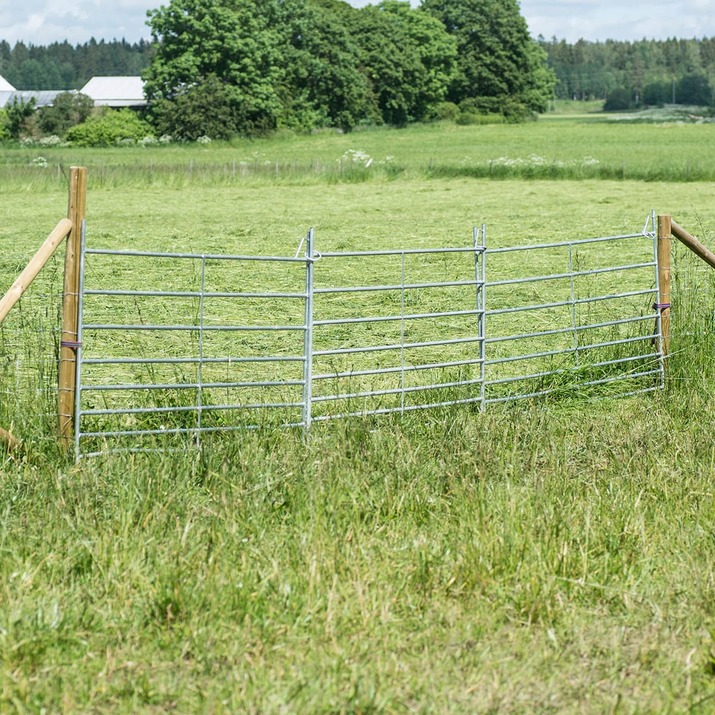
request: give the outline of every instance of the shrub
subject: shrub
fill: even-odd
[[[667,103],[671,102],[673,90],[670,82],[652,82],[645,85],[643,89],[642,98],[643,104],[650,106],[656,105],[661,106]]]
[[[133,144],[153,134],[151,127],[130,109],[123,109],[118,111],[106,110],[92,116],[85,122],[69,129],[66,137],[74,146],[89,147],[102,147],[126,144]]]
[[[459,107],[454,103],[445,101],[437,104],[432,107],[429,114],[429,118],[433,120],[456,121],[460,113]]]
[[[622,88],[616,88],[609,93],[604,104],[604,111],[619,111],[631,109],[632,104],[631,93],[628,89]]]
[[[13,138],[18,139],[24,134],[31,133],[30,128],[30,124],[36,112],[36,100],[33,98],[28,102],[14,98],[13,103],[5,108],[8,120],[8,129],[10,134]]]
[[[502,96],[500,97],[471,97],[460,102],[459,108],[462,115],[471,115],[460,121],[458,117],[458,123],[487,123],[520,122],[532,117],[533,113],[523,103],[508,97]],[[483,117],[484,119],[475,118],[473,117]]]

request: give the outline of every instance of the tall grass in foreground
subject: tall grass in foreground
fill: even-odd
[[[700,182],[715,180],[715,165],[709,161],[689,158],[673,163],[665,163],[654,160],[632,162],[625,158],[604,163],[588,157],[574,160],[551,159],[535,154],[510,158],[497,156],[491,159],[448,162],[430,159],[423,164],[393,161],[370,164],[337,161],[323,162],[317,159],[305,161],[229,161],[217,156],[213,161],[190,160],[182,164],[157,162],[152,159],[131,163],[114,164],[88,160],[90,190],[129,187],[153,187],[183,189],[195,186],[205,187],[274,184],[295,184],[299,185],[363,183],[369,181],[392,181],[401,177],[425,179],[555,180],[560,181],[586,180]],[[0,165],[0,183],[22,189],[28,192],[61,190],[67,186],[62,164],[51,167]]]
[[[20,456],[3,455],[0,475],[0,712],[337,712],[710,712],[715,694],[715,567],[712,416],[715,379],[711,326],[715,285],[678,254],[672,356],[666,391],[650,397],[584,403],[578,397],[519,404],[481,414],[460,408],[395,418],[333,422],[310,432],[264,431],[207,442],[201,452],[125,456],[85,461],[76,468],[52,448],[43,418],[46,374],[14,394],[2,372],[3,418],[20,411],[27,448]]]
[[[695,182],[715,179],[715,124],[686,124],[670,119],[654,124],[610,123],[563,117],[555,121],[545,119],[521,125],[457,126],[446,124],[414,126],[401,130],[377,128],[347,134],[327,133],[300,135],[285,133],[259,140],[238,139],[228,143],[217,142],[211,145],[179,144],[155,147],[114,147],[100,150],[74,147],[20,146],[0,145],[0,185],[10,190],[51,191],[64,186],[67,165],[76,164],[89,167],[89,190],[134,187],[234,186],[271,183],[315,185],[414,178],[464,178],[578,180],[582,179]]]

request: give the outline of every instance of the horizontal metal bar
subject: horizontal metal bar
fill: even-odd
[[[544,275],[513,279],[497,280],[491,280],[487,283],[489,287],[514,285],[521,284],[573,278],[602,274],[655,267],[656,263],[654,261],[646,263],[633,264],[580,271],[575,271],[571,273],[564,273]]]
[[[453,253],[464,253],[481,254],[487,249],[483,246],[476,246],[472,245],[467,247],[447,248],[431,248],[403,249],[405,250],[394,249],[367,251],[327,252],[320,252],[320,258],[326,258],[356,257],[369,256],[392,256],[432,254]]]
[[[316,357],[343,354],[365,353],[392,350],[401,349],[407,349],[445,345],[455,344],[474,343],[483,340],[479,337],[470,337],[450,340],[438,341],[430,341],[415,343],[411,343],[355,348],[348,348],[318,351],[314,351],[313,355]]]
[[[297,326],[237,326],[215,325],[170,325],[128,324],[124,325],[120,324],[84,324],[84,330],[129,331],[190,331],[194,332],[203,331],[239,332],[242,331],[306,331],[305,325]]]
[[[224,405],[207,404],[187,406],[155,407],[137,408],[89,410],[80,410],[79,415],[83,417],[122,415],[163,414],[195,412],[240,410],[249,409],[278,408],[302,408],[303,402],[293,403],[286,402],[284,403],[260,403],[252,404]]]
[[[209,427],[171,428],[163,429],[141,430],[112,431],[106,432],[86,432],[80,434],[80,439],[99,438],[114,438],[144,436],[169,436],[194,435],[210,433],[229,432],[260,429],[262,425],[240,425]],[[305,425],[301,422],[276,424],[275,427],[285,428],[290,427],[302,427]],[[105,452],[92,455],[97,456]]]
[[[656,289],[650,289],[645,291],[636,291],[620,294],[612,294],[572,300],[565,300],[556,302],[541,304],[534,304],[509,308],[496,309],[484,311],[486,315],[489,316],[522,312],[560,307],[565,307],[575,305],[589,304],[609,300],[619,300],[624,298],[633,297],[644,295],[657,295]]]
[[[186,444],[183,448],[153,448],[124,448],[108,449],[101,451],[96,451],[81,453],[77,455],[77,460],[87,459],[104,456],[128,454],[159,454],[184,453],[189,450],[196,450],[201,448],[197,445]]]
[[[323,415],[313,416],[312,421],[325,421],[333,419],[379,415],[405,412],[438,407],[444,407],[463,404],[471,404],[481,402],[481,397],[470,398],[419,405],[399,406],[399,407],[344,413],[333,415]]]
[[[313,380],[322,380],[347,378],[363,376],[409,372],[432,369],[440,369],[452,367],[471,365],[479,365],[484,361],[480,358],[474,359],[416,365],[400,366],[388,368],[379,368],[367,370],[351,371],[313,375]]]
[[[351,324],[363,323],[384,322],[423,319],[457,316],[482,315],[486,311],[475,309],[471,310],[454,311],[434,313],[408,314],[402,315],[353,318],[340,319],[318,320],[314,321],[314,326],[321,326]]]
[[[465,286],[482,287],[486,284],[482,281],[469,280],[467,281],[448,281],[444,282],[397,285],[365,286],[340,287],[332,288],[315,288],[314,294],[358,293],[363,292],[390,291],[437,288],[446,287]]]
[[[516,395],[505,396],[498,398],[489,398],[485,399],[485,404],[493,404],[544,396],[558,392],[563,392],[565,387],[557,387],[541,391]],[[602,381],[595,381],[587,383],[579,383],[578,387],[583,387],[628,379],[634,379],[659,374],[662,372],[658,369],[642,373],[632,374],[626,374],[622,376]],[[651,390],[642,390],[646,392]],[[635,392],[632,394],[639,394]]]
[[[497,248],[487,248],[487,255],[513,252],[574,246],[631,239],[642,238],[653,238],[652,234],[642,233],[636,234],[629,234],[604,237],[580,239],[575,240],[540,244],[533,244],[525,246],[517,246]]]
[[[111,391],[154,390],[185,389],[194,389],[243,388],[285,386],[292,386],[303,385],[305,381],[299,380],[285,380],[281,381],[249,382],[182,383],[164,384],[90,385],[83,384],[80,388],[82,392]]]
[[[566,328],[543,331],[532,333],[519,334],[485,339],[485,344],[490,344],[515,340],[561,334],[594,329],[649,320],[653,320],[656,316],[656,313],[645,316],[618,320],[580,326],[573,326]],[[488,360],[486,364],[490,364]]]
[[[240,357],[201,358],[197,357],[173,358],[82,358],[82,365],[110,365],[129,364],[133,365],[178,364],[224,364],[228,365],[250,363],[285,362],[305,362],[305,356],[286,356],[258,357]]]
[[[644,388],[640,389],[626,392],[621,392],[617,394],[617,398],[623,398],[656,391],[664,388],[659,385]]]
[[[580,383],[579,387],[585,387],[611,383],[620,381],[629,380],[661,374],[660,366],[655,368],[647,371],[632,373],[626,373],[619,375],[586,382]]]
[[[126,251],[110,249],[88,249],[84,252],[88,255],[105,255],[127,257],[133,258],[139,257],[179,259],[246,261],[271,262],[283,262],[305,264],[307,259],[297,257],[242,255],[217,254],[174,253],[166,252],[138,251]]]
[[[145,297],[208,298],[269,298],[304,299],[308,296],[304,293],[255,293],[233,292],[210,292],[202,293],[199,291],[174,291],[118,290],[86,289],[83,295],[100,296],[118,296]]]
[[[657,334],[643,336],[599,343],[586,344],[575,347],[571,345],[561,349],[528,354],[524,354],[489,360],[485,364],[494,365],[517,361],[548,357],[570,353],[584,353],[589,350],[597,349],[614,346],[649,340],[653,340],[659,337]]]
[[[313,396],[313,403],[326,402],[371,397],[412,393],[417,392],[450,388],[477,384],[481,384],[481,379],[467,380],[406,387],[362,392],[320,396]]]
[[[588,370],[618,364],[659,357],[659,353],[649,353],[640,355],[622,358],[594,363],[590,363],[579,366],[573,366],[566,368],[558,368],[553,370],[515,376],[485,381],[486,386],[511,383],[558,375],[565,376],[577,374],[580,371]],[[589,383],[577,383],[580,385]]]

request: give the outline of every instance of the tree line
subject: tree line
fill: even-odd
[[[158,134],[189,140],[202,136],[216,138],[263,133],[282,127],[300,130],[335,127],[348,131],[362,124],[404,125],[412,122],[451,117],[467,123],[490,117],[505,121],[519,121],[545,109],[553,95],[554,75],[547,67],[545,51],[531,38],[517,0],[423,0],[417,9],[406,0],[387,0],[358,9],[341,0],[173,0],[147,14],[151,40],[133,45],[123,42],[92,42],[74,48],[63,42],[45,48],[0,44],[0,72],[19,89],[75,88],[95,74],[142,74],[151,109],[147,117]]]
[[[73,45],[68,42],[57,42],[44,46],[16,42],[13,47],[6,40],[0,40],[0,75],[19,90],[64,90],[81,89],[93,76],[138,76],[149,66],[151,49],[148,41],[129,43],[124,40],[100,41],[93,39],[85,43]]]
[[[642,106],[654,106],[666,104],[687,104],[713,106],[715,83],[715,37],[698,39],[681,39],[590,42],[582,39],[574,43],[556,39],[546,40],[540,36],[538,43],[548,56],[548,64],[557,78],[555,93],[557,98],[582,100],[605,99],[607,109],[625,109]]]

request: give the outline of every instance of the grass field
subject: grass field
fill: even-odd
[[[715,526],[713,411],[715,282],[681,248],[675,248],[672,355],[665,390],[654,395],[594,402],[572,397],[476,412],[458,407],[399,417],[341,421],[315,427],[308,438],[293,431],[269,431],[207,440],[201,452],[106,457],[79,463],[60,454],[51,436],[59,258],[0,329],[0,426],[11,429],[27,443],[21,454],[0,456],[0,712],[496,713],[711,712],[715,701]],[[651,209],[668,214],[713,246],[715,187],[709,180],[712,126],[618,126],[561,119],[524,126],[363,132],[346,136],[287,137],[249,144],[75,153],[69,149],[46,150],[47,168],[28,166],[40,149],[0,149],[0,291],[6,289],[66,208],[66,186],[56,165],[89,164],[88,233],[95,247],[294,254],[308,227],[314,226],[322,249],[469,244],[472,226],[487,223],[491,246],[637,232]],[[533,154],[564,163],[595,158],[618,174],[511,169],[509,175],[472,171],[500,157],[526,160]],[[339,159],[351,148],[396,165],[340,166]],[[273,168],[253,171],[251,151]]]

